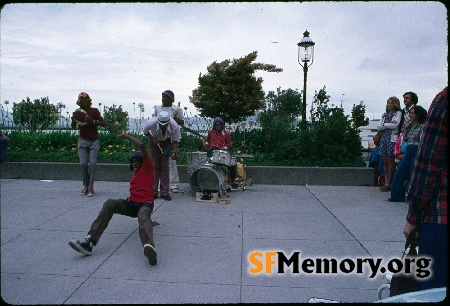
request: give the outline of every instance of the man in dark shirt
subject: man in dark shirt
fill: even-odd
[[[102,116],[97,108],[91,108],[92,100],[88,94],[83,92],[78,95],[77,105],[81,107],[72,114],[72,129],[75,129],[78,124],[80,132],[78,144],[78,153],[82,170],[83,188],[81,194],[89,197],[94,196],[94,186],[96,167],[99,148],[98,126],[106,126]]]

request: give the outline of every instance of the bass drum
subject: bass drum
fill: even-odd
[[[198,191],[205,191],[218,192],[221,194],[225,194],[225,175],[223,171],[218,167],[214,165],[209,164],[205,164],[198,169],[193,172],[190,178],[190,184],[191,190],[194,194]]]

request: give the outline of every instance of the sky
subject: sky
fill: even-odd
[[[314,61],[308,71],[306,96],[308,113],[314,94],[325,86],[332,103],[343,108],[349,115],[353,105],[363,102],[366,107],[366,116],[372,119],[379,119],[384,111],[387,99],[396,95],[404,106],[402,95],[409,90],[418,94],[420,104],[427,109],[435,95],[448,84],[448,36],[447,8],[440,2],[370,2],[312,2],[160,3],[15,3],[3,5],[1,12],[1,107],[11,112],[13,103],[29,97],[33,100],[48,96],[51,104],[62,102],[66,107],[62,113],[72,113],[77,107],[75,103],[80,92],[87,92],[93,100],[93,107],[119,105],[133,118],[151,116],[155,105],[161,104],[161,93],[168,88],[175,93],[175,101],[180,103],[187,116],[199,114],[188,98],[198,86],[198,75],[207,73],[207,66],[215,61],[240,58],[254,51],[258,52],[257,62],[276,65],[284,70],[279,73],[257,71],[256,76],[264,78],[263,89],[266,94],[279,88],[303,90],[303,69],[298,62],[298,44],[306,29],[315,43]],[[140,114],[138,103],[144,103],[144,112]]]

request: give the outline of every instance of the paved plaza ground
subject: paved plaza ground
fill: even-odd
[[[67,246],[70,239],[83,239],[96,216],[107,198],[123,198],[127,196],[129,184],[124,182],[99,181],[95,183],[96,196],[90,198],[80,195],[81,185],[79,181],[57,180],[24,180],[2,179],[1,184],[1,296],[4,301],[11,304],[140,304],[207,303],[303,303],[313,296],[349,302],[369,302],[377,299],[377,289],[385,280],[382,274],[370,279],[368,270],[363,275],[354,273],[342,274],[294,273],[287,267],[284,274],[251,274],[249,269],[257,267],[249,261],[249,255],[256,251],[278,251],[288,255],[300,251],[300,258],[400,258],[404,242],[403,231],[407,209],[406,203],[390,203],[386,201],[388,195],[371,186],[254,185],[242,190],[230,192],[230,204],[199,202],[189,192],[189,185],[181,184],[182,193],[172,194],[173,201],[156,200],[153,218],[161,224],[153,228],[159,264],[151,266],[144,255],[137,230],[137,220],[123,216],[114,216],[91,256],[84,256]]]

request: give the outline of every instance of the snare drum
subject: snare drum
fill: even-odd
[[[191,189],[196,190],[200,189],[204,190],[215,191],[221,191],[224,187],[225,177],[224,173],[218,166],[211,164],[205,164],[193,172],[191,176],[190,181]]]
[[[207,163],[207,152],[188,152],[187,163],[188,169],[188,173],[191,175],[194,171],[198,169],[202,166]]]
[[[211,163],[218,165],[225,166],[231,166],[232,164],[232,160],[231,155],[228,151],[220,150],[215,150],[211,153],[213,154],[212,156]]]

